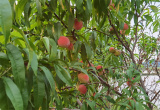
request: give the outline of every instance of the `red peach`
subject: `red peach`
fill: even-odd
[[[68,48],[69,44],[70,46],[70,41],[67,37],[63,36],[60,36],[58,40],[58,44],[59,46],[64,48]]]
[[[125,30],[120,30],[120,34],[123,35],[125,34]]]
[[[91,63],[90,62],[92,68],[93,67],[95,66]],[[90,67],[89,63],[87,66]]]
[[[76,30],[80,30],[83,26],[83,22],[82,21],[78,21],[77,17],[76,19],[75,17],[73,28]]]
[[[93,95],[94,97],[96,93],[93,93]]]
[[[83,63],[82,59],[80,62]]]
[[[127,30],[128,29],[128,25],[125,23],[124,22],[124,26],[123,30]]]
[[[128,77],[128,81],[126,82],[129,87],[131,87],[132,83],[130,79]],[[131,79],[134,80],[134,78]],[[135,85],[135,84],[136,83],[132,84]]]
[[[112,4],[109,5],[109,6],[110,11],[113,7],[115,10],[115,6],[113,2]]]
[[[70,50],[74,49],[73,48],[73,44],[71,42],[67,49]]]
[[[112,54],[113,53],[116,51],[114,47],[110,47],[109,50]]]
[[[100,65],[99,65],[95,68],[98,70],[104,67]]]
[[[81,74],[78,74],[78,78],[81,83],[88,83],[89,81],[89,76],[83,73],[79,73]]]
[[[79,85],[78,90],[78,92],[79,90],[81,94],[85,94],[87,91],[87,90],[86,86],[82,84],[83,85]]]

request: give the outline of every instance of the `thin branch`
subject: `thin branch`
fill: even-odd
[[[54,14],[58,20],[62,23],[65,28],[68,28],[66,24],[64,23],[56,13],[54,13]]]
[[[160,89],[151,100],[151,102],[155,99],[160,92]]]

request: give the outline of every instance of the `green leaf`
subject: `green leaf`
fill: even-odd
[[[86,100],[86,101],[88,104],[92,109],[93,110],[95,110],[95,105],[96,105],[94,101],[92,101]]]
[[[30,3],[31,2],[27,2],[24,8],[24,13],[25,23],[27,27],[30,27],[29,16]],[[28,0],[26,0],[26,1],[27,1]]]
[[[105,96],[109,102],[114,103],[112,104],[116,103],[113,98],[112,98],[109,96]]]
[[[8,63],[9,60],[6,54],[2,52],[0,52],[0,64],[3,65],[4,64],[5,66],[5,62],[7,65],[9,62]]]
[[[89,45],[86,43],[85,42],[85,46],[88,59],[90,59],[92,56],[92,51],[90,45]]]
[[[43,71],[52,89],[52,91],[55,91],[55,82],[53,78],[52,74],[49,70],[49,69],[44,66],[40,66],[40,67]]]
[[[22,13],[24,10],[24,8],[28,0],[22,0],[18,1],[18,4],[16,6],[16,21],[19,25],[21,23],[21,19]]]
[[[7,44],[6,48],[7,50],[7,54],[11,62],[12,70],[15,82],[20,89],[24,87],[25,77],[25,72],[24,63],[21,53],[17,47],[11,44]]]
[[[43,37],[43,39],[42,39],[45,46],[48,52],[50,53],[50,52],[49,39],[48,37]]]
[[[55,40],[57,41],[61,34],[61,23],[59,22],[55,23],[54,22],[54,26],[55,36]]]
[[[40,74],[39,70],[37,76],[34,76],[34,80],[33,78],[34,86],[33,84],[34,88],[34,92],[33,90],[34,95],[34,99],[35,109],[38,110],[38,109],[42,103],[43,101],[43,99],[45,95],[45,91],[44,76],[42,74],[41,72]]]
[[[49,42],[49,43],[51,47],[50,56],[49,57],[49,61],[52,61],[56,59],[57,55],[57,46],[56,42],[52,39],[50,37]]]
[[[83,12],[83,8],[82,10],[83,4],[83,0],[76,0],[76,6],[77,10],[79,13]]]
[[[150,5],[151,10],[154,12],[158,12],[158,8],[156,6],[152,5]]]
[[[91,0],[87,0],[87,8],[90,14],[92,11],[92,1]]]
[[[10,4],[8,0],[0,0],[0,24],[3,30],[3,31],[5,38],[5,43],[6,45],[9,39],[10,34],[10,30],[12,26],[12,12]]]
[[[36,2],[36,9],[37,7],[39,17],[42,17],[42,11],[41,6],[42,8],[41,4],[39,0],[35,0]]]
[[[138,22],[138,18],[136,14],[134,14],[134,23],[137,24]]]
[[[72,86],[71,78],[69,78],[68,73],[67,75],[66,71],[62,70],[62,68],[58,65],[54,65],[56,73],[57,76],[65,83],[71,86]]]
[[[141,103],[137,102],[136,103],[136,110],[144,110],[143,105]]]
[[[71,32],[72,28],[73,30],[74,21],[74,17],[71,13],[69,16],[68,25],[68,32]]]
[[[50,38],[54,38],[53,32],[52,29],[53,25],[52,24],[48,24],[47,27],[47,32],[50,37]],[[43,36],[43,38],[44,38],[44,37]]]
[[[5,90],[5,87],[3,86],[5,86],[2,79],[0,79],[0,91],[1,89],[0,94],[0,107],[2,110],[6,110],[7,108],[7,104],[6,101],[7,103],[7,98]]]
[[[128,18],[130,22],[133,17],[134,13],[131,11],[129,11],[129,17]]]
[[[52,9],[53,9],[53,13],[56,9],[57,7],[57,0],[50,0],[49,3],[50,4]]]
[[[5,85],[6,93],[8,97],[11,101],[15,109],[16,110],[23,110],[23,102],[22,97],[20,91],[14,82],[10,79],[6,77],[3,77],[3,81]]]
[[[30,44],[27,38],[24,34],[22,30],[17,27],[13,25],[12,28],[14,29],[23,36],[23,38],[27,46],[30,47]]]
[[[36,53],[33,51],[32,50],[33,54],[33,57],[29,60],[31,60],[31,67],[33,70],[35,75],[37,75],[38,66],[38,62]],[[31,51],[31,50],[30,49],[30,51]]]
[[[86,55],[87,57],[86,49],[84,44],[82,44],[81,47],[81,56],[84,63],[87,59]]]
[[[29,93],[28,92],[27,83],[25,81],[24,86],[21,90],[20,89],[22,96],[24,108],[26,110],[27,109],[29,96],[28,95]]]

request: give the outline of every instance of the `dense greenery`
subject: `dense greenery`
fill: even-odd
[[[141,77],[142,72],[143,62],[151,60],[153,54],[158,56],[157,36],[153,36],[153,33],[160,30],[159,13],[159,7],[156,7],[154,4],[159,2],[159,0],[94,0],[0,0],[0,109],[5,110],[40,110],[38,109],[47,110],[51,107],[57,108],[59,110],[63,108],[89,110],[91,109],[96,110],[143,110],[145,109],[150,110],[157,107],[152,102],[154,99],[148,96],[148,92]],[[84,94],[79,94],[78,87],[81,83],[78,78],[78,73],[83,73],[89,76],[90,81],[84,84],[87,88],[87,92]],[[60,36],[67,36],[74,46],[71,50],[58,46],[57,42]],[[75,17],[79,20],[83,21],[83,28],[79,30],[73,28]],[[113,47],[121,52],[121,54],[116,56],[114,53],[109,52],[109,47]],[[128,29],[123,33],[119,32],[122,31],[125,23],[128,24]],[[95,68],[99,65],[103,65],[103,68],[98,70]],[[145,32],[146,28],[151,32]],[[129,79],[132,79],[126,84]],[[137,50],[139,54],[135,53]]]

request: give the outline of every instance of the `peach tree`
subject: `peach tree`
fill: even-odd
[[[160,1],[158,0],[0,0],[0,110],[44,110],[55,109],[60,110],[64,109],[99,110],[151,110],[156,107],[153,102],[159,93],[153,93],[153,97],[149,97],[149,91],[145,85],[141,76],[142,72],[143,62],[150,60],[153,54],[158,54],[157,37],[152,34],[160,30],[159,16],[159,7],[154,5]],[[150,34],[144,30],[146,29],[150,29]]]

